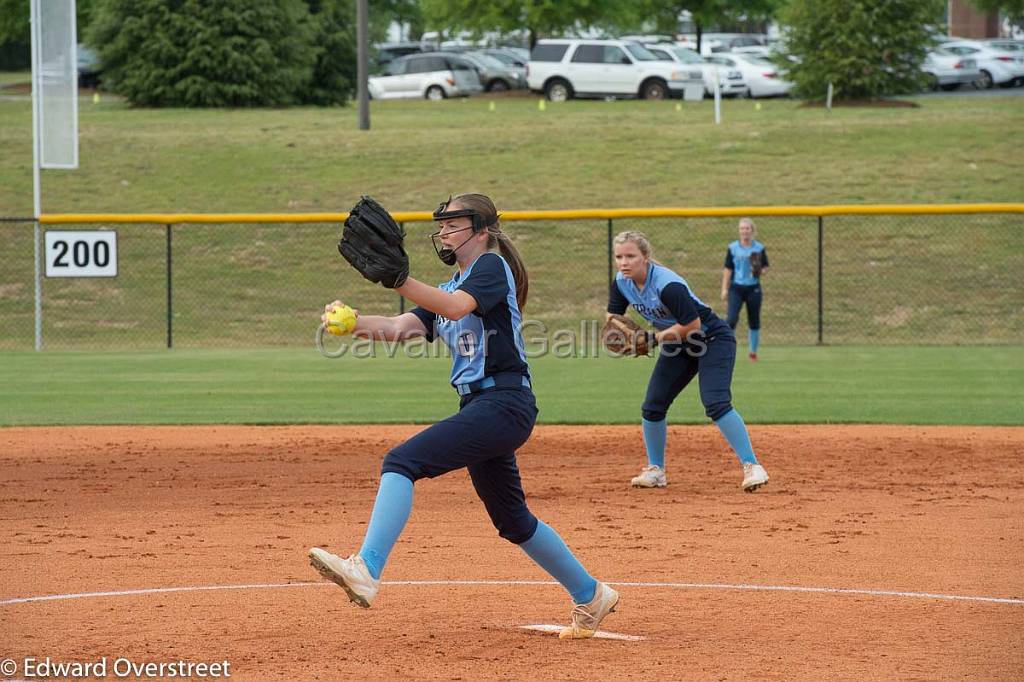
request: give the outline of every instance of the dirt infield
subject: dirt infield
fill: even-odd
[[[670,428],[667,490],[631,490],[627,483],[643,462],[639,427],[538,427],[519,459],[532,511],[558,530],[597,577],[619,585],[623,601],[602,629],[645,639],[566,641],[518,626],[567,622],[570,599],[519,550],[497,537],[464,472],[417,484],[413,514],[384,575],[385,585],[371,610],[358,609],[307,565],[306,549],[317,544],[344,555],[358,549],[372,507],[382,453],[422,427],[316,427],[101,427],[0,429],[0,534],[5,550],[0,572],[0,658],[11,658],[20,668],[1,670],[0,678],[30,679],[21,668],[26,657],[63,662],[107,661],[112,679],[114,662],[229,662],[231,679],[653,680],[1022,679],[1024,653],[1024,428],[958,428],[855,426],[752,427],[754,444],[772,476],[771,485],[752,495],[739,491],[740,468],[713,426]],[[81,593],[134,590],[135,594],[73,597]],[[157,588],[229,587],[234,589],[161,591]]]

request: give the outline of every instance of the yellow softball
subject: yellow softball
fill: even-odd
[[[355,311],[347,305],[334,307],[328,315],[327,320],[327,331],[333,335],[342,336],[349,334],[355,329],[357,322],[357,316]]]

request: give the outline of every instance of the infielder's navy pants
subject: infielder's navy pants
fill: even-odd
[[[525,443],[531,434],[538,413],[532,391],[526,387],[489,389],[462,397],[458,413],[433,425],[390,451],[384,458],[382,473],[395,472],[415,482],[421,478],[432,478],[463,467],[467,468],[473,484],[500,536],[513,543],[520,544],[530,539],[535,533],[538,521],[528,509],[514,452]]]
[[[752,330],[760,330],[760,315],[763,296],[760,284],[750,285],[743,285],[731,284],[728,293],[728,302],[727,323],[733,330],[737,326],[741,307],[745,302],[747,309],[748,327]]]
[[[732,331],[723,327],[704,340],[705,349],[692,345],[667,344],[663,345],[648,384],[646,397],[642,407],[644,420],[653,421],[663,421],[674,400],[695,376],[699,377],[700,396],[707,416],[715,422],[731,410],[731,383],[736,354],[736,341]]]

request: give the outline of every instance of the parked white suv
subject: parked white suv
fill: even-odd
[[[641,45],[629,41],[564,39],[539,41],[532,52],[528,68],[528,84],[531,91],[542,92],[552,101],[563,101],[576,97],[638,97],[644,99],[662,99],[673,96],[680,97],[688,84],[703,83],[703,74],[699,68],[678,68],[684,66],[662,61]]]

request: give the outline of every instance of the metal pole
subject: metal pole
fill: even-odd
[[[613,258],[613,220],[609,218],[607,224],[607,247],[608,269],[608,284],[610,289],[614,281]]]
[[[357,20],[357,93],[359,116],[359,130],[370,130],[369,100],[367,84],[368,70],[368,0],[356,0]]]
[[[173,343],[173,338],[172,331],[173,323],[172,290],[172,224],[166,224],[166,285],[167,303],[166,307],[167,317],[167,348],[171,350]]]
[[[42,288],[40,263],[41,259],[41,228],[39,220],[41,213],[41,179],[40,166],[41,160],[40,137],[41,115],[41,93],[38,88],[41,68],[40,21],[38,2],[30,2],[31,23],[32,101],[33,131],[33,208],[34,230],[35,304],[35,351],[42,350]]]
[[[818,220],[818,309],[818,345],[823,345],[823,303],[824,299],[823,288],[823,217],[819,215]]]
[[[405,314],[405,298],[399,294],[399,314]],[[402,231],[404,235],[404,222],[400,222],[399,225]]]
[[[716,125],[720,124],[721,120],[721,89],[719,79],[719,70],[716,66],[714,70],[714,88],[713,92],[714,96],[714,116]]]

